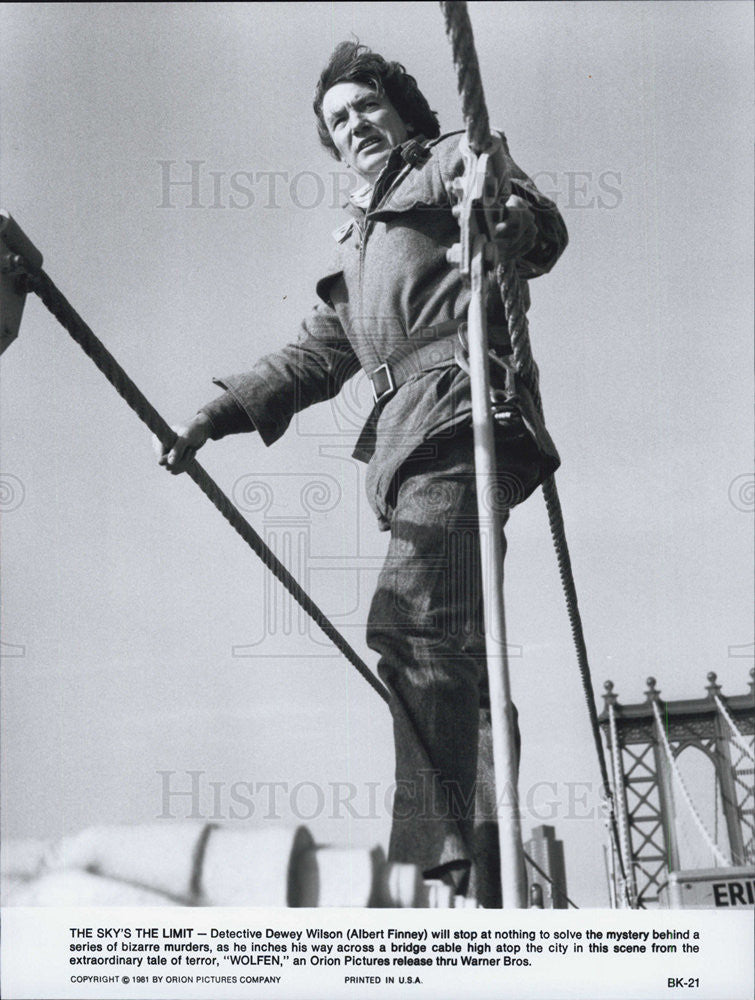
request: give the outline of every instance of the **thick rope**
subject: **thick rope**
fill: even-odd
[[[511,260],[503,264],[499,264],[496,269],[495,278],[503,302],[511,339],[513,365],[532,395],[534,404],[542,415],[543,409],[539,386],[539,372],[532,353],[529,335],[529,326],[522,282],[516,270],[516,263]]]
[[[702,819],[699,815],[684,781],[666,735],[657,700],[654,699],[652,704],[658,736],[665,753],[665,758],[672,774],[676,781],[695,824],[719,864],[725,867],[731,866],[732,861],[722,853],[709,833]]]
[[[587,705],[591,727],[597,752],[603,785],[610,803],[611,796],[605,757],[600,737],[598,715],[595,702],[588,656],[568,546],[566,541],[564,521],[554,477],[550,476],[542,485],[551,533],[555,547],[559,571],[579,667],[581,681]]]
[[[729,713],[724,703],[718,694],[714,694],[714,698],[717,708],[731,730],[732,739],[742,754],[752,761],[755,761],[755,755],[752,748],[748,746],[742,733]]]
[[[452,47],[453,60],[457,75],[457,89],[462,101],[462,111],[469,145],[473,152],[478,155],[486,150],[490,144],[490,125],[485,101],[482,81],[471,27],[465,2],[440,2],[445,18],[446,32]]]
[[[605,795],[611,811],[613,835],[618,839],[609,777],[599,730],[598,718],[584,634],[573,575],[560,502],[554,478],[550,477],[542,486],[573,638]],[[442,0],[441,5],[445,18],[447,34],[451,44],[469,145],[477,154],[486,149],[490,142],[490,128],[471,26],[465,3],[461,0]],[[513,260],[497,267],[496,274],[505,308],[512,349],[514,366],[529,388],[536,406],[542,415],[542,403],[538,382],[538,371],[532,354],[522,286]],[[622,856],[618,853],[624,876]]]
[[[171,448],[176,439],[176,434],[74,309],[43,270],[34,268],[20,257],[15,261],[26,274],[27,287],[38,295],[47,308],[91,359],[129,406],[166,448]],[[194,459],[185,472],[200,488],[223,516],[305,611],[386,703],[390,700],[388,692],[326,616],[312,600],[225,494],[199,463]]]

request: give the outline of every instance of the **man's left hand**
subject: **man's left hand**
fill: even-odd
[[[499,252],[502,261],[520,258],[529,252],[535,244],[537,236],[537,228],[531,208],[525,200],[516,195],[512,195],[507,199],[504,221],[496,225],[493,237]]]

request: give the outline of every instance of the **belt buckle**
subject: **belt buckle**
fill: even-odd
[[[370,375],[370,379],[374,403],[376,404],[395,391],[395,384],[387,361],[377,367]],[[388,387],[383,392],[379,393],[376,391],[375,384],[373,380],[377,373],[384,369],[388,383]]]

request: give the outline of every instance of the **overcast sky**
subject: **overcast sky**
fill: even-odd
[[[748,3],[470,3],[491,121],[506,132],[514,157],[560,205],[572,243],[552,274],[532,283],[531,327],[548,424],[564,460],[558,478],[597,693],[610,677],[622,702],[640,701],[651,673],[668,700],[703,696],[707,671],[716,671],[725,694],[745,693],[751,664],[752,393],[751,206],[752,9]],[[8,836],[53,837],[96,822],[145,823],[164,813],[164,790],[187,791],[196,770],[203,817],[217,812],[229,822],[233,783],[279,782],[278,823],[307,819],[319,839],[367,846],[387,840],[393,759],[389,715],[377,696],[281,596],[258,562],[190,481],[169,477],[153,460],[148,433],[38,301],[28,301],[20,336],[2,358],[3,824]],[[315,301],[314,283],[328,265],[346,183],[339,167],[318,145],[310,107],[314,83],[334,44],[351,34],[410,68],[449,132],[459,126],[454,72],[437,5],[416,3],[116,4],[4,4],[0,10],[2,203],[42,251],[48,273],[167,419],[177,423],[217,393],[211,377],[245,370],[262,354],[295,338],[299,319]],[[364,499],[364,468],[349,457],[370,395],[362,377],[338,401],[311,409],[269,450],[253,434],[208,445],[200,458],[372,666],[362,632],[386,541]],[[570,894],[582,905],[606,905],[596,762],[542,500],[537,494],[510,520],[506,588],[513,689],[523,733],[521,788],[525,829],[550,821],[565,841]],[[250,823],[267,822],[270,789],[261,788]],[[334,782],[359,815],[331,807]],[[169,799],[172,815],[189,816],[191,799]]]

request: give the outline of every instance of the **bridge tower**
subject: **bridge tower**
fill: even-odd
[[[620,886],[620,866],[616,857],[612,866],[614,882],[612,899],[626,899],[631,907],[646,908],[662,905],[729,906],[727,894],[715,885],[724,885],[726,878],[740,877],[745,888],[736,890],[746,905],[755,902],[755,861],[755,793],[753,785],[753,742],[755,735],[755,698],[752,669],[749,694],[723,698],[716,674],[709,672],[705,698],[664,702],[653,678],[648,678],[644,703],[621,704],[610,680],[605,682],[604,709],[599,720],[610,756],[620,844],[626,883]],[[721,834],[712,837],[679,767],[681,755],[695,748],[712,764],[714,824],[723,819]],[[691,866],[683,860],[680,839],[683,818],[697,826],[696,840],[707,846],[712,864]],[[695,884],[707,882],[711,885],[699,889]],[[680,886],[687,890],[685,903]]]

